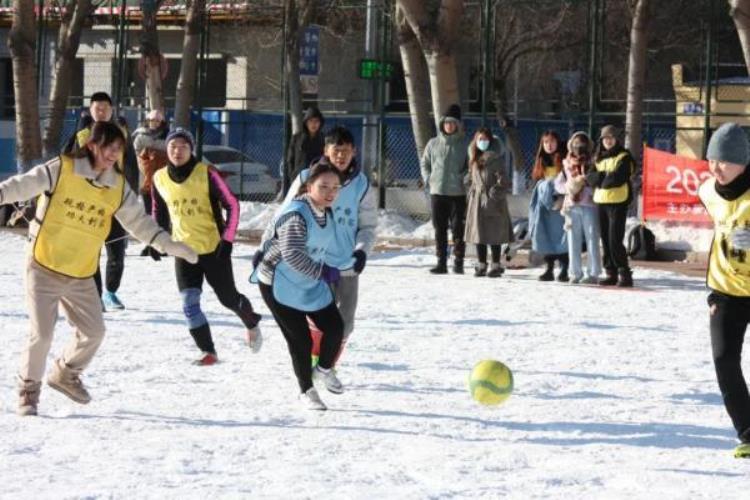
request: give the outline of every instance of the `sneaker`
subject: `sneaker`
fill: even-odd
[[[54,364],[53,368],[47,378],[47,384],[52,388],[60,392],[74,401],[81,404],[87,404],[91,401],[91,397],[81,380],[78,374],[66,366],[59,358]]]
[[[577,284],[582,283],[584,278],[582,277],[572,277],[569,282],[572,284]]]
[[[258,353],[261,349],[263,343],[263,339],[259,325],[256,325],[255,327],[247,330],[245,336],[246,343],[253,353]]]
[[[344,387],[340,380],[337,378],[335,369],[325,369],[317,365],[313,370],[313,381],[323,382],[328,391],[335,394],[340,394],[344,392]]]
[[[594,284],[598,284],[599,281],[598,278],[591,276],[584,276],[580,281],[581,284],[587,284],[585,285]]]
[[[311,410],[323,411],[328,409],[322,401],[317,391],[314,387],[312,387],[300,395],[300,399],[306,409]]]
[[[200,358],[192,362],[193,365],[200,366],[210,366],[218,363],[218,358],[216,354],[208,352],[204,352]]]
[[[126,308],[124,306],[114,292],[105,291],[102,296],[102,301],[104,306],[106,310],[122,310]]]
[[[750,443],[741,443],[735,448],[734,453],[734,458],[750,458]]]
[[[37,415],[37,409],[41,387],[41,383],[27,380],[23,380],[19,378],[18,385],[19,398],[17,412],[18,416],[33,416]]]

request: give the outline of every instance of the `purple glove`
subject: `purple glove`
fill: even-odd
[[[333,284],[337,283],[340,279],[340,272],[338,268],[333,267],[323,264],[322,270],[321,272],[320,279],[326,283]]]

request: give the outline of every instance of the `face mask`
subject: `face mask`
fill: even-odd
[[[484,152],[488,150],[490,145],[490,140],[481,139],[477,140],[476,144],[479,150]]]

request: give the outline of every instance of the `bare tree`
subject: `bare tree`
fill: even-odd
[[[420,158],[432,132],[429,115],[430,106],[429,81],[429,75],[427,65],[418,41],[399,5],[396,10],[396,32],[400,50],[408,99],[413,131],[418,155]]]
[[[648,42],[648,24],[650,0],[629,0],[629,6],[631,10],[632,20],[630,35],[630,45],[628,75],[627,102],[626,107],[625,147],[629,149],[636,159],[640,158],[642,147],[642,122],[646,61]]]
[[[300,63],[299,42],[302,33],[316,14],[316,0],[284,0],[284,8],[285,22],[287,27],[285,43],[285,50],[286,54],[284,68],[290,105],[290,112],[292,124],[292,135],[302,131],[302,96],[299,67]]]
[[[397,0],[397,6],[413,32],[423,52],[429,72],[433,113],[437,124],[442,114],[449,105],[460,103],[459,87],[454,53],[454,49],[464,8],[464,0]]]
[[[141,40],[141,51],[142,63],[145,71],[146,93],[151,109],[157,109],[163,112],[165,108],[162,83],[164,77],[162,68],[163,57],[160,51],[157,27],[157,13],[164,0],[141,0],[140,4],[142,17],[141,22],[142,29]]]
[[[750,74],[750,0],[729,0],[730,9],[730,13],[734,21],[742,49],[748,74]]]
[[[58,33],[54,75],[50,92],[50,115],[46,125],[43,141],[44,157],[51,157],[57,153],[72,80],[73,66],[80,43],[81,34],[86,20],[98,6],[90,0],[67,0],[64,5],[59,6],[60,16],[60,25]]]
[[[205,0],[191,0],[187,9],[180,73],[176,92],[175,115],[175,126],[190,127],[190,106],[194,99],[198,54],[200,46],[200,34],[204,24],[206,8]]]
[[[35,66],[36,32],[34,6],[34,0],[13,0],[13,10],[12,25],[8,38],[8,44],[12,59],[15,103],[16,145],[18,168],[19,172],[24,172],[30,169],[34,162],[40,159],[42,150],[37,88],[35,83],[37,75]]]

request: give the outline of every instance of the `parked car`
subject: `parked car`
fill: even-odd
[[[202,161],[215,167],[225,179],[230,189],[239,199],[255,201],[272,201],[280,189],[280,180],[273,177],[269,167],[256,161],[241,151],[227,146],[203,145]]]

